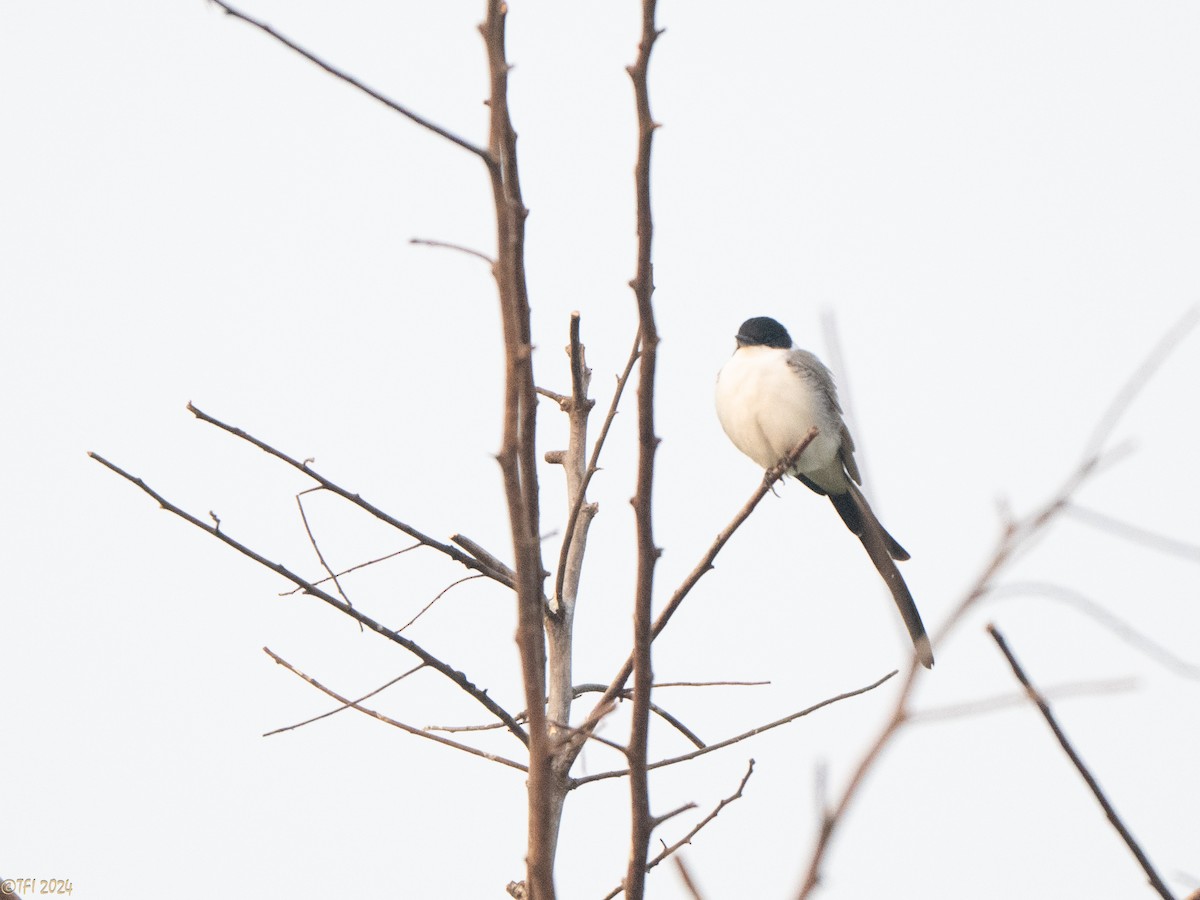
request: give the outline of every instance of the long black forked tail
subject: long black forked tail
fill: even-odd
[[[908,559],[909,555],[883,528],[856,485],[851,482],[847,494],[830,495],[830,499],[849,528],[859,537],[872,561],[890,590],[921,662],[927,668],[931,668],[934,662],[931,645],[916,605],[894,561]]]

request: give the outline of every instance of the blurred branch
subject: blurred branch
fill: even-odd
[[[1112,613],[1079,591],[1055,584],[1036,582],[1022,582],[1002,585],[993,590],[992,596],[1031,594],[1036,594],[1068,606],[1087,616],[1153,661],[1179,676],[1192,680],[1200,680],[1200,666],[1181,657],[1136,629],[1128,622]]]
[[[233,548],[262,566],[284,577],[310,595],[324,601],[378,634],[403,647],[456,684],[475,699],[506,725],[511,733],[524,743],[528,744],[528,736],[511,715],[468,679],[466,675],[431,654],[418,644],[388,628],[350,606],[345,602],[302,578],[279,563],[272,562],[250,548],[230,537],[226,533],[179,508],[152,489],[140,478],[134,476],[95,453],[89,452],[90,457],[139,488],[157,502],[161,508],[181,518]]]
[[[359,494],[351,492],[323,476],[305,462],[297,460],[245,431],[214,418],[188,402],[187,409],[197,418],[249,443],[289,465],[315,481],[322,487],[359,507],[378,519],[410,536],[424,545],[443,553],[466,567],[479,572],[508,587],[513,587],[512,581],[502,572],[492,569],[480,560],[466,554],[451,545],[440,542],[390,515],[362,498]]]
[[[909,723],[917,725],[985,714],[1024,705],[1027,699],[1024,695],[1010,693],[910,712],[908,718]],[[1136,680],[1129,678],[1061,685],[1046,689],[1044,696],[1057,699],[1094,696],[1131,691],[1137,688]],[[496,723],[488,727],[502,727]]]
[[[1174,900],[1173,896],[1150,862],[1147,856],[1128,830],[1108,800],[1097,781],[1081,760],[1051,712],[1048,704],[1033,685],[1015,657],[1002,634],[990,623],[987,630],[1006,658],[1015,676],[1024,688],[1029,698],[1036,706],[1062,748],[1084,780],[1104,811],[1107,818],[1136,859],[1146,875],[1149,882],[1164,900]]]
[[[435,735],[393,719],[374,710],[360,706],[357,701],[350,700],[330,689],[296,668],[265,646],[262,650],[269,655],[273,660],[314,687],[345,706],[356,710],[408,733],[524,772],[527,771],[527,767],[510,759],[486,752],[462,743]]]
[[[1197,310],[1193,309],[1171,328],[1129,378],[1110,403],[1093,431],[1080,461],[1050,498],[1022,520],[1006,520],[993,554],[940,629],[933,643],[941,645],[982,598],[993,591],[995,581],[1019,551],[1037,538],[1068,504],[1082,485],[1100,470],[1106,459],[1102,451],[1129,406],[1197,320]],[[910,703],[921,668],[915,658],[910,665],[892,711],[853,771],[835,806],[823,812],[821,825],[797,900],[809,898],[820,881],[822,867],[836,830],[883,751],[910,719]]]
[[[1173,538],[1127,522],[1075,503],[1070,503],[1063,509],[1067,515],[1093,527],[1154,550],[1195,562],[1200,560],[1200,546]]]
[[[368,86],[285,37],[270,26],[242,12],[222,0],[210,0],[227,14],[261,31],[318,66],[335,77],[347,83],[418,125],[432,132],[488,162],[490,158],[487,151],[425,118]]]

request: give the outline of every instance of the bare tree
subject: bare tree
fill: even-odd
[[[547,900],[555,896],[554,870],[565,803],[572,790],[605,780],[629,781],[629,852],[624,878],[604,896],[645,897],[647,873],[685,846],[744,792],[754,770],[753,760],[726,797],[652,857],[651,838],[657,827],[696,804],[666,811],[654,808],[649,773],[718,751],[879,687],[896,672],[707,745],[654,697],[653,644],[728,541],[816,435],[815,429],[769,472],[680,583],[672,587],[657,617],[653,615],[657,548],[652,512],[656,447],[655,392],[659,337],[655,318],[651,178],[656,123],[651,112],[650,67],[658,29],[655,0],[641,0],[641,35],[629,71],[638,126],[634,178],[636,247],[631,328],[637,335],[594,439],[588,437],[595,401],[578,312],[567,326],[567,393],[544,388],[534,364],[525,258],[525,223],[516,132],[509,105],[505,2],[486,0],[481,33],[487,60],[489,125],[486,140],[478,142],[455,134],[375,90],[269,26],[221,0],[213,0],[221,9],[478,160],[489,177],[497,242],[492,256],[438,241],[423,242],[471,253],[490,264],[499,302],[505,364],[502,427],[498,454],[512,545],[510,562],[461,533],[442,541],[322,474],[313,464],[189,404],[195,418],[257,448],[312,480],[312,489],[332,493],[424,547],[510,592],[515,601],[523,709],[507,708],[468,676],[469,661],[443,659],[415,640],[351,604],[339,580],[359,566],[339,572],[328,564],[297,500],[323,576],[310,578],[238,540],[214,514],[208,520],[184,509],[118,465],[94,453],[95,460],[141,489],[163,508],[285,579],[294,589],[322,601],[417,659],[397,681],[428,667],[455,685],[484,712],[488,723],[421,728],[380,713],[366,702],[380,689],[355,698],[338,691],[268,649],[270,658],[346,709],[354,709],[413,736],[523,772],[527,782],[527,840],[524,872],[507,886],[511,896]],[[636,539],[630,651],[606,684],[576,684],[572,670],[575,619],[590,526],[598,511],[587,491],[636,368],[637,471],[633,499]],[[1080,466],[1046,505],[1026,520],[1007,523],[996,551],[941,632],[942,641],[979,599],[994,589],[997,575],[1054,518],[1069,510],[1077,488],[1100,466],[1112,424],[1149,373],[1140,373],[1098,431]],[[908,708],[913,686],[924,674],[915,659],[902,680],[898,703],[853,773],[846,791],[824,815],[799,896],[807,898],[817,886],[836,828],[888,740],[917,716]],[[556,551],[544,552],[540,483],[542,459],[561,468],[566,485],[565,523]],[[568,421],[567,448],[542,454],[535,440],[539,397],[555,402]],[[625,766],[584,776],[571,773],[587,741],[600,741],[623,754]],[[695,748],[671,757],[651,759],[649,739],[652,716],[680,732]],[[621,700],[631,700],[631,726],[624,743],[597,735],[597,727]],[[505,755],[472,744],[472,732],[506,730],[514,749]],[[681,874],[693,896],[700,892],[678,858]],[[589,699],[586,714],[574,716],[576,700]],[[1161,361],[1169,348],[1163,347],[1151,359]]]

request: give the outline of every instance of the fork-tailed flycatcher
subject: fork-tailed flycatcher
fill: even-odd
[[[909,559],[909,555],[881,525],[859,489],[861,478],[854,457],[854,443],[843,419],[831,372],[811,353],[795,347],[787,330],[771,317],[756,317],[743,322],[736,336],[737,349],[719,373],[716,390],[716,409],[721,425],[735,446],[766,470],[776,465],[816,426],[819,432],[788,472],[817,493],[828,496],[844,523],[860,540],[891,591],[923,666],[933,666],[931,645],[915,603],[894,561]]]

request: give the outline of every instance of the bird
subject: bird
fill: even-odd
[[[827,496],[844,523],[859,539],[890,590],[922,665],[930,669],[934,663],[931,644],[914,600],[895,563],[911,558],[908,552],[884,529],[860,490],[861,476],[854,456],[855,444],[845,423],[830,370],[812,353],[796,347],[786,328],[773,318],[761,316],[747,319],[736,333],[736,350],[718,373],[715,402],[718,419],[734,446],[764,469],[771,469],[796,447],[815,425],[819,432],[787,472],[818,494]]]

